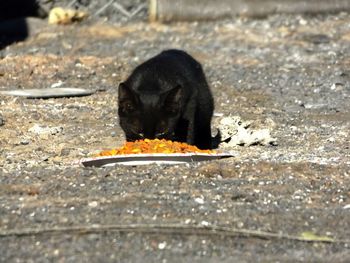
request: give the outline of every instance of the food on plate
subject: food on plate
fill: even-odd
[[[109,150],[103,151],[97,154],[97,156],[108,156],[128,154],[135,154],[156,153],[161,153],[165,154],[176,153],[215,153],[215,151],[209,150],[202,150],[193,145],[190,145],[186,143],[173,141],[162,139],[145,139],[143,140],[139,140],[132,142],[127,142],[120,148]]]

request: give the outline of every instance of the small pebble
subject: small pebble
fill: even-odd
[[[343,209],[350,209],[350,204],[348,204],[344,206]]]
[[[60,154],[61,156],[65,156],[69,155],[69,154],[71,150],[69,148],[65,148],[63,149],[62,149]]]
[[[204,199],[202,198],[195,198],[194,201],[199,204],[204,204]]]
[[[185,224],[187,224],[191,223],[191,219],[186,219],[185,222]]]
[[[91,201],[93,202],[89,202],[88,205],[89,207],[96,208],[98,206],[98,202],[96,201]]]
[[[29,140],[23,139],[25,140],[21,140],[20,144],[23,145],[28,145],[30,143]]]
[[[51,88],[57,88],[63,85],[63,82],[61,81],[54,83],[51,85]]]
[[[158,247],[161,251],[162,250],[166,247],[167,243],[165,241],[160,243],[159,242]]]

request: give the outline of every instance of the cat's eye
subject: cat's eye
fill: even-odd
[[[130,112],[134,110],[134,106],[129,102],[125,103],[123,106],[123,110],[126,112]]]

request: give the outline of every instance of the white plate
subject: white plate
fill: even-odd
[[[7,95],[16,96],[20,96],[30,98],[48,98],[63,97],[80,96],[84,96],[89,95],[94,93],[94,91],[84,89],[80,88],[45,88],[43,89],[28,89],[14,90],[10,90],[0,91],[0,94]]]
[[[134,154],[122,155],[108,156],[89,158],[83,159],[79,162],[86,167],[92,167],[90,166],[98,167],[102,167],[118,165],[130,165],[134,166],[141,165],[154,164],[152,163],[161,164],[176,164],[194,162],[201,161],[205,161],[218,159],[232,157],[233,155],[229,153],[217,153],[213,154],[199,153],[186,153],[164,154],[158,153],[160,154]]]

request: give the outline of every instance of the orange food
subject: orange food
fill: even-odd
[[[178,142],[162,139],[161,140],[157,139],[152,140],[148,139],[139,140],[132,142],[126,142],[121,148],[104,151],[100,152],[97,156],[106,156],[128,154],[154,153],[161,153],[165,154],[174,153],[216,153],[211,150],[201,150],[195,146],[184,143]]]

